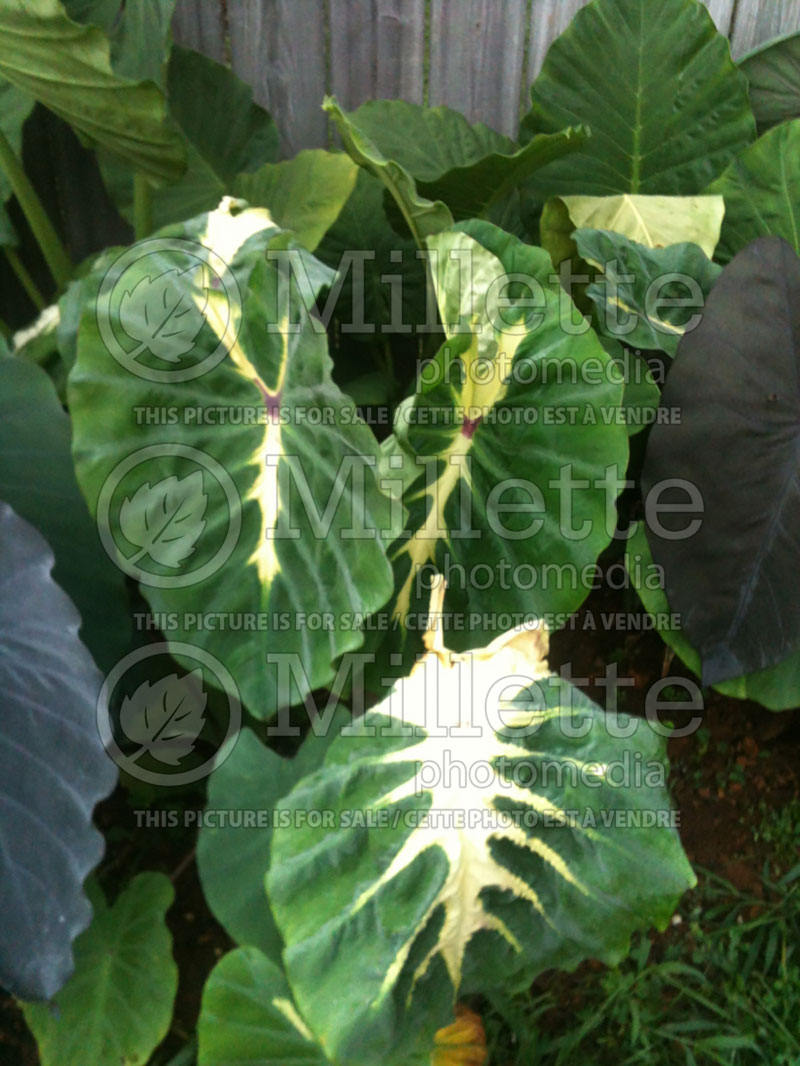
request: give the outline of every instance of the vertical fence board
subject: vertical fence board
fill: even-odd
[[[734,18],[732,35],[732,50],[735,58],[745,54],[771,38],[776,36],[800,31],[800,0],[739,0]]]
[[[736,4],[736,0],[704,0],[704,2],[709,9],[719,31],[728,37],[730,33],[734,12]]]
[[[423,100],[424,80],[425,16],[425,0],[377,0],[377,34],[376,97],[396,97],[420,104]]]
[[[447,0],[433,0],[430,34],[431,42],[429,81],[429,101],[431,105],[444,104],[462,111],[472,121],[481,120],[506,133],[515,134],[517,129],[524,54],[526,3],[522,0],[460,0],[455,4]]]
[[[346,109],[353,109],[370,98],[401,98],[418,103],[422,103],[424,83],[424,30],[425,0],[330,0],[330,54],[332,90]]]
[[[325,146],[328,141],[327,118],[320,108],[326,89],[326,63],[325,0],[228,0],[228,16],[233,70],[253,87],[255,99],[270,110],[281,132],[282,153],[289,157],[304,148]]]
[[[253,86],[256,99],[272,111],[281,130],[284,155],[291,155],[301,148],[328,144],[328,123],[320,107],[330,69],[331,87],[346,108],[354,108],[368,98],[398,97],[421,103],[424,91],[425,47],[430,46],[428,102],[456,107],[472,121],[483,121],[513,135],[518,127],[520,90],[536,78],[550,44],[589,0],[431,0],[430,41],[425,42],[425,0],[226,0],[178,0],[174,23],[175,39],[221,61],[225,55],[225,6],[227,10],[232,65],[237,74]],[[800,0],[704,0],[720,31],[730,35],[733,54],[738,57],[776,35],[800,31]],[[330,13],[329,37],[325,22]],[[525,57],[526,28],[529,42]]]
[[[540,71],[546,54],[551,44],[568,26],[577,12],[586,4],[589,0],[532,0],[530,15],[530,22],[528,60],[526,77],[528,86],[533,82]]]
[[[172,22],[174,39],[180,44],[202,53],[220,62],[224,60],[225,42],[224,44],[225,31],[222,7],[222,0],[178,0]]]
[[[332,91],[345,109],[352,109],[375,95],[376,73],[376,21],[373,0],[330,0],[330,62]]]

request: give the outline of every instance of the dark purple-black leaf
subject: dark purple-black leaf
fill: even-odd
[[[782,238],[768,237],[755,240],[728,264],[708,298],[701,325],[682,340],[662,397],[662,407],[679,410],[681,420],[655,426],[649,441],[643,477],[644,492],[651,505],[647,534],[655,561],[664,568],[665,588],[671,610],[679,614],[683,631],[701,653],[703,682],[710,685],[782,662],[800,643],[800,372],[800,259]],[[681,486],[663,487],[656,498],[658,484],[675,479],[692,484],[702,497],[704,510],[699,528],[690,536],[674,537],[694,520],[685,509],[690,493]],[[652,505],[657,498],[662,506],[673,505],[654,516]]]
[[[102,855],[103,839],[91,823],[95,802],[112,791],[117,770],[103,749],[96,723],[96,703],[103,678],[77,636],[81,617],[67,596],[52,580],[53,554],[41,535],[4,503],[0,503],[0,915],[0,985],[24,999],[51,999],[72,972],[72,940],[88,926],[93,911],[82,889],[83,880]]]

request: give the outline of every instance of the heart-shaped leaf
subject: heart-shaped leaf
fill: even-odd
[[[0,931],[0,983],[14,994],[32,999],[51,999],[72,971],[71,941],[88,925],[92,910],[81,888],[84,877],[102,856],[103,840],[91,822],[94,805],[113,789],[117,771],[101,745],[95,718],[102,677],[76,635],[80,619],[72,603],[50,577],[54,556],[40,534],[5,504],[0,504],[0,690],[4,701],[0,718],[0,854],[0,905],[4,917]]]
[[[317,150],[302,151],[290,160],[274,164],[266,164],[253,173],[239,174],[233,184],[233,192],[254,207],[266,207],[277,224],[292,231],[305,247],[313,251],[339,216],[353,189],[359,172],[357,167],[345,154]]]
[[[698,245],[708,257],[713,257],[718,242],[725,209],[724,198],[719,195],[673,197],[624,194],[610,197],[566,196],[560,198],[565,206],[575,229],[586,229],[611,231],[639,244],[654,249],[676,244],[691,243]]]
[[[325,105],[332,115],[347,147],[354,136],[369,142],[383,158],[410,175],[420,196],[445,203],[455,221],[486,215],[495,204],[501,203],[531,174],[557,159],[579,150],[587,139],[587,130],[570,128],[535,137],[522,147],[506,136],[480,123],[471,125],[462,114],[444,106],[428,108],[402,100],[373,100],[365,103],[352,113],[345,114],[331,98]],[[377,158],[373,151],[372,168],[375,173]],[[366,165],[359,157],[356,162]]]
[[[638,524],[627,543],[626,564],[631,581],[662,639],[699,678],[701,671],[701,657],[678,624],[679,618],[670,608],[661,579],[661,571],[653,562],[643,522]],[[772,711],[795,709],[800,701],[800,651],[796,651],[780,663],[744,676],[714,684],[713,689],[730,698],[755,701]]]
[[[74,602],[81,615],[81,638],[102,670],[109,670],[131,648],[132,628],[123,573],[108,559],[77,483],[71,453],[71,424],[45,371],[18,358],[0,358],[0,499],[12,505],[18,514],[42,533],[55,555],[54,578]]]
[[[151,191],[153,227],[158,228],[215,208],[224,194],[233,192],[232,186],[237,175],[251,172],[278,159],[278,131],[269,113],[254,101],[251,87],[239,79],[230,68],[194,51],[174,45],[170,53],[166,79],[169,114],[184,144],[187,158],[186,171],[179,180]],[[100,159],[104,182],[124,216],[133,221],[133,170],[104,152]],[[130,11],[140,5],[126,5],[123,28]]]
[[[453,217],[446,204],[440,201],[433,201],[419,194],[413,177],[406,168],[391,158],[387,158],[367,133],[363,131],[341,108],[334,97],[326,97],[323,106],[335,122],[345,148],[354,162],[366,169],[382,182],[396,203],[410,232],[421,249],[425,237],[445,229],[453,223]]]
[[[255,948],[245,947],[229,953],[217,965],[206,982],[198,1026],[198,1066],[326,1066],[329,1062],[293,1004],[291,993],[282,970]]]
[[[649,440],[643,475],[644,496],[658,499],[657,525],[651,520],[647,533],[655,562],[664,568],[666,596],[672,610],[679,614],[683,631],[702,656],[702,678],[707,685],[737,677],[777,664],[800,646],[800,601],[795,593],[795,576],[800,565],[800,320],[800,257],[780,238],[760,238],[738,255],[725,269],[710,294],[700,326],[683,338],[663,393],[663,406],[680,412],[680,419],[655,425]]]
[[[612,962],[626,952],[632,930],[653,923],[664,927],[680,894],[695,882],[669,818],[669,803],[664,785],[664,744],[647,726],[625,741],[604,728],[604,713],[568,683],[548,673],[544,630],[522,629],[500,635],[488,647],[467,656],[447,651],[440,632],[426,634],[428,653],[388,697],[333,743],[322,769],[301,781],[279,807],[285,814],[274,831],[268,893],[285,942],[284,963],[297,1008],[334,1061],[402,1061],[409,1043],[449,1023],[459,988],[474,992],[527,987],[535,974],[551,967],[570,968],[588,956]],[[651,775],[643,788],[620,775],[621,766],[641,759]],[[304,816],[309,811],[327,812],[327,827]],[[437,619],[442,601],[432,600],[431,616]]]
[[[282,942],[270,910],[265,890],[265,877],[268,868],[275,808],[298,780],[321,765],[328,747],[337,735],[340,727],[351,720],[345,708],[338,708],[329,720],[316,723],[293,758],[282,757],[259,741],[250,729],[243,729],[231,754],[215,771],[209,780],[207,808],[212,814],[203,824],[198,835],[197,864],[205,898],[216,918],[238,944],[256,946],[273,962],[280,963]],[[216,812],[225,812],[218,825]]]
[[[145,1064],[168,1031],[179,975],[171,950],[171,936],[163,918],[175,895],[166,875],[147,872],[134,877],[109,908],[98,889],[91,894],[96,914],[89,929],[75,942],[76,971],[59,994],[54,1005],[22,1004],[26,1020],[36,1038],[42,1066],[112,1066]]]
[[[198,515],[205,523],[188,556],[179,537],[181,569],[170,569],[141,555],[134,569],[155,612],[175,613],[177,624],[168,639],[206,648],[228,669],[250,711],[264,717],[334,680],[334,661],[364,643],[358,619],[380,608],[391,595],[392,577],[384,545],[398,533],[401,515],[376,482],[378,444],[352,404],[333,384],[324,328],[304,307],[333,277],[330,271],[275,226],[267,213],[227,200],[218,211],[184,224],[178,232],[194,250],[203,245],[229,265],[219,288],[186,288],[204,306],[207,323],[198,334],[191,380],[162,371],[154,382],[111,356],[99,326],[96,295],[103,275],[94,275],[84,289],[77,361],[70,374],[68,397],[75,426],[74,447],[77,475],[93,512],[104,502],[101,524],[123,559],[134,555],[121,528],[123,499],[132,501],[126,516],[149,513],[133,503],[145,485],[142,501],[166,478],[176,491],[188,474],[201,473],[208,505],[200,516],[199,494],[193,494],[186,510],[165,505],[158,514],[186,516],[194,537]],[[239,626],[197,627],[198,612],[244,618],[252,639],[243,640]],[[133,279],[150,273],[145,242],[142,257],[131,264]],[[154,407],[174,414],[167,420],[138,418],[136,413]],[[131,467],[132,458],[145,448],[147,459]],[[325,620],[314,628],[305,624],[309,615]],[[159,524],[141,521],[148,531]],[[171,251],[157,254],[167,263]]]
[[[420,372],[421,384],[411,400],[397,411],[396,433],[424,476],[412,482],[404,498],[410,514],[406,529],[390,551],[395,565],[397,594],[393,609],[393,626],[402,636],[423,631],[432,572],[448,574],[447,610],[471,621],[451,638],[462,647],[473,647],[486,641],[494,618],[514,611],[518,617],[574,610],[589,592],[581,576],[584,567],[592,565],[613,534],[606,509],[614,476],[622,479],[628,452],[624,421],[620,414],[623,381],[586,321],[574,329],[563,327],[574,308],[554,278],[548,253],[524,243],[485,221],[466,222],[427,241],[438,263],[433,282],[448,341]],[[545,566],[561,567],[562,580],[547,580]],[[571,520],[582,532],[562,533]],[[502,290],[505,307],[494,302]],[[574,494],[570,484],[583,486]]]
[[[732,62],[727,39],[718,33],[707,8],[697,0],[594,0],[578,11],[567,30],[550,47],[541,72],[531,87],[532,106],[522,123],[522,138],[558,131],[575,122],[585,123],[593,134],[580,151],[537,172],[528,183],[543,197],[568,194],[603,196],[625,193],[656,195],[690,195],[702,192],[740,150],[754,138],[755,130],[745,78]]]

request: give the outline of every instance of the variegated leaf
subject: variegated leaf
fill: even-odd
[[[267,892],[286,945],[284,960],[297,1007],[329,1056],[338,1061],[402,1061],[405,1038],[446,1024],[458,992],[524,985],[545,968],[569,968],[587,956],[614,962],[625,952],[633,929],[666,923],[680,894],[695,882],[673,827],[666,789],[663,742],[644,724],[625,740],[606,726],[603,712],[570,684],[550,674],[546,661],[547,636],[541,628],[509,631],[473,655],[449,652],[438,633],[427,634],[428,653],[390,695],[332,744],[323,768],[300,782],[281,805],[285,816],[274,833]]]
[[[403,449],[394,458],[396,478],[408,486],[404,499],[410,514],[405,531],[391,548],[398,592],[391,611],[401,634],[421,633],[433,572],[448,577],[447,611],[461,612],[469,624],[452,638],[461,648],[483,644],[502,614],[530,615],[573,611],[589,593],[584,574],[611,539],[613,505],[628,458],[627,436],[621,410],[623,383],[613,361],[558,284],[547,252],[524,243],[487,222],[470,221],[429,239],[439,310],[448,338],[434,359],[422,368],[417,393],[398,410],[395,426]],[[411,478],[408,454],[423,476]]]
[[[74,451],[79,482],[109,541],[124,546],[121,504],[146,484],[177,484],[194,475],[203,482],[203,523],[190,552],[166,559],[135,553],[137,575],[154,611],[174,616],[168,639],[208,649],[229,671],[249,710],[263,718],[333,680],[335,659],[361,645],[363,638],[357,619],[380,608],[392,592],[392,575],[383,544],[397,534],[402,509],[380,491],[376,479],[379,445],[349,399],[333,384],[325,331],[305,308],[333,274],[273,223],[268,213],[228,200],[217,210],[132,249],[134,258],[115,283],[113,272],[122,259],[84,285],[77,360],[69,379],[69,402],[75,425]],[[117,338],[125,339],[125,307],[115,294],[133,290],[138,278],[178,268],[172,284],[182,284],[205,316],[190,357],[167,369],[152,357],[129,358],[135,342],[127,339],[128,354],[110,351],[97,289],[112,284],[108,316],[118,315]],[[223,624],[197,622],[208,617],[224,619]],[[131,548],[119,552],[123,568]],[[322,620],[315,627],[306,623],[310,615]]]

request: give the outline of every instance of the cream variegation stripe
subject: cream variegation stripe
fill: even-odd
[[[260,582],[268,587],[280,569],[274,534],[280,507],[278,472],[279,462],[284,453],[280,412],[280,404],[289,358],[289,326],[287,313],[274,335],[282,341],[276,380],[272,388],[268,387],[245,352],[239,336],[239,323],[234,323],[233,339],[228,350],[228,357],[242,376],[257,388],[265,408],[264,429],[261,441],[251,454],[247,464],[257,466],[258,474],[246,498],[257,502],[262,513],[258,542],[247,563],[256,566]],[[231,214],[230,201],[227,197],[218,210],[209,214],[207,228],[201,241],[227,262],[231,261],[244,242],[256,233],[275,226],[266,209]],[[226,293],[213,288],[209,282],[195,296],[195,301],[204,311],[206,320],[220,340],[231,332],[230,316],[233,310]]]
[[[678,326],[660,318],[654,313],[648,313],[646,317],[648,321],[652,323],[663,332],[672,334],[676,336],[683,336],[685,332],[685,327]],[[642,316],[641,312],[631,307],[617,295],[609,296],[609,287],[606,283],[606,303],[613,306],[638,320]],[[606,265],[588,258],[587,263],[601,274],[605,273]],[[614,287],[614,292],[618,294],[619,286]]]
[[[297,1011],[294,1005],[288,998],[280,997],[274,997],[272,1000],[273,1007],[283,1015],[286,1019],[300,1034],[304,1039],[311,1043],[315,1043],[315,1038]]]
[[[464,382],[454,402],[465,414],[465,421],[445,451],[438,457],[444,464],[442,472],[435,482],[421,491],[417,498],[428,495],[430,502],[424,523],[410,536],[397,553],[398,557],[408,555],[410,562],[408,573],[398,593],[392,616],[402,621],[410,609],[412,584],[421,567],[434,560],[438,541],[447,539],[448,534],[444,514],[447,503],[463,478],[471,488],[467,457],[471,448],[474,426],[466,417],[467,411],[478,414],[478,420],[506,397],[514,357],[524,335],[510,331],[497,334],[497,352],[491,363],[488,381],[476,380],[476,365],[483,359],[477,334],[473,332],[470,345],[461,357],[464,363]]]
[[[541,858],[556,874],[586,896],[590,890],[552,846],[527,834],[496,802],[501,796],[512,809],[567,814],[545,796],[507,781],[501,788],[454,781],[424,789],[433,811],[479,812],[463,829],[435,820],[414,829],[382,875],[356,898],[349,911],[351,918],[423,853],[436,846],[447,856],[448,872],[441,887],[387,969],[378,998],[388,995],[405,966],[414,941],[438,907],[444,906],[445,917],[437,939],[415,971],[414,983],[423,976],[434,957],[441,955],[455,988],[459,988],[464,954],[470,940],[479,930],[495,930],[518,952],[522,946],[500,918],[485,909],[480,894],[487,886],[507,891],[527,902],[552,926],[536,889],[500,863],[492,856],[490,842],[501,837]],[[446,650],[439,631],[426,634],[428,653],[401,684],[403,691],[401,710],[391,695],[370,714],[397,719],[401,715],[403,724],[424,734],[414,744],[386,755],[379,764],[419,762],[443,766],[446,751],[452,763],[470,766],[478,755],[490,759],[532,757],[527,748],[496,736],[488,717],[474,722],[474,708],[486,708],[498,679],[514,677],[521,688],[550,676],[546,661],[547,632],[530,626],[503,635],[485,649],[461,655]],[[415,774],[374,803],[377,809],[391,808],[419,794]],[[513,726],[522,729],[561,713],[514,709]],[[439,580],[430,604],[431,617],[440,617],[445,584]],[[436,731],[430,731],[430,700],[425,696],[433,690],[439,695]],[[465,685],[461,670],[470,670],[470,683]]]

